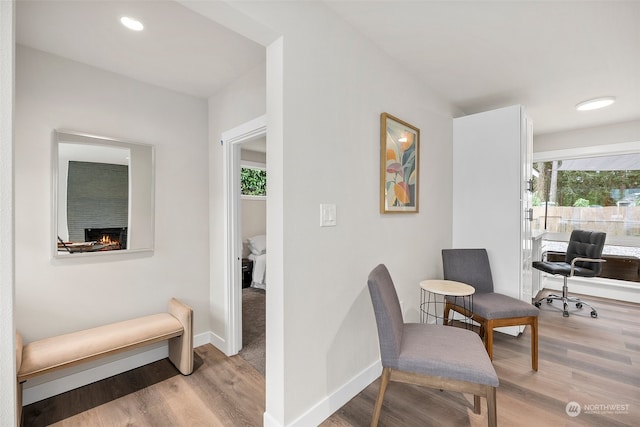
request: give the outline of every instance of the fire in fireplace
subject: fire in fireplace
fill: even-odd
[[[85,242],[96,242],[104,246],[110,250],[126,249],[127,245],[127,227],[112,227],[110,228],[85,228]]]

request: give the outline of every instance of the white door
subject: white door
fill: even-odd
[[[521,188],[522,200],[523,218],[521,231],[522,239],[522,267],[521,290],[520,299],[527,302],[531,302],[532,298],[532,263],[533,259],[532,240],[532,230],[531,228],[533,216],[532,205],[533,185],[532,176],[532,161],[533,131],[532,122],[523,112],[522,119],[523,134],[521,143],[522,145],[522,190]]]

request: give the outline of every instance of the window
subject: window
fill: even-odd
[[[245,161],[242,161],[241,168],[241,193],[243,198],[264,198],[267,194],[267,183],[266,168],[264,164]]]
[[[610,237],[640,237],[640,154],[634,153],[583,158],[570,158],[534,163],[537,174],[534,184],[533,204],[534,208],[534,228],[543,229],[550,232],[569,232],[574,229],[584,229],[604,231]]]
[[[569,235],[575,229],[582,229],[607,232],[607,240],[603,254],[622,258],[626,263],[635,262],[640,256],[640,143],[631,143],[574,150],[567,150],[534,154],[533,219],[532,229],[546,232],[543,242],[543,251],[565,252]],[[603,269],[602,277],[636,281],[640,281],[640,276],[630,279],[622,276],[619,271],[612,271],[606,274]],[[611,270],[614,266],[612,261],[607,269]]]

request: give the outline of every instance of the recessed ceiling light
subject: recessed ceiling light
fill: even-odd
[[[609,106],[615,102],[615,97],[609,96],[608,97],[604,97],[588,100],[580,103],[575,106],[578,111],[586,111],[598,109],[603,108]]]
[[[143,30],[144,27],[142,23],[136,19],[125,16],[123,16],[120,20],[121,23],[126,27],[134,31],[139,31]]]

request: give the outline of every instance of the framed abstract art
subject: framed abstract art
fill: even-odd
[[[419,129],[387,113],[382,113],[380,121],[381,137],[380,160],[381,165],[380,178],[380,213],[417,213],[419,209],[418,197],[419,191],[419,168],[420,134]]]

